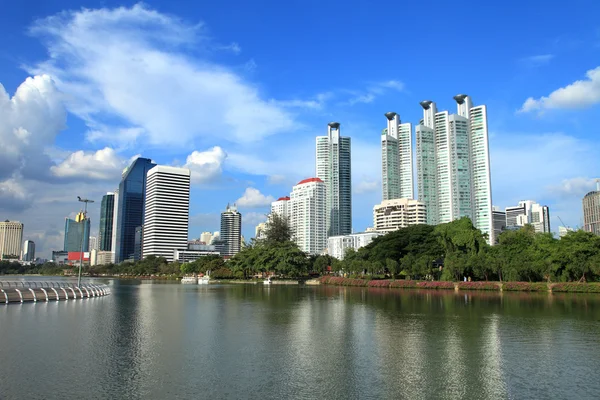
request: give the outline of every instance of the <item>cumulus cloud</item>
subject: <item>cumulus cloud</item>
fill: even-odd
[[[596,179],[580,177],[574,177],[576,178],[565,179],[558,185],[549,185],[548,190],[553,196],[570,198],[574,197],[580,199],[587,193],[596,189]]]
[[[117,180],[126,164],[127,160],[122,159],[113,149],[108,147],[94,152],[77,151],[71,154],[63,161],[59,164],[51,167],[52,174],[60,178],[78,178],[98,180]]]
[[[588,107],[595,104],[600,103],[600,67],[595,68],[586,72],[586,79],[582,80],[578,80],[573,83],[558,89],[546,96],[536,99],[529,97],[521,107],[520,112],[541,111],[551,109],[575,109]]]
[[[190,169],[192,182],[197,183],[204,183],[209,182],[220,176],[222,172],[222,167],[227,155],[221,147],[215,146],[208,150],[202,152],[196,151],[192,152],[187,158],[184,167]]]
[[[10,212],[22,211],[26,209],[31,205],[32,199],[31,193],[26,190],[18,179],[11,178],[0,183],[0,209]]]
[[[69,94],[68,109],[85,120],[94,132],[90,138],[95,141],[103,140],[112,144],[115,136],[106,136],[104,130],[96,128],[109,119],[119,129],[134,129],[135,138],[156,146],[184,147],[200,138],[250,142],[281,132],[293,130],[296,125],[292,116],[270,99],[265,99],[256,87],[227,68],[209,61],[210,48],[215,46],[203,33],[200,25],[192,25],[169,15],[162,14],[139,4],[129,8],[123,7],[112,9],[87,9],[65,12],[37,21],[30,31],[47,44],[50,59],[29,68],[37,73],[49,73],[55,78],[60,89]]]
[[[265,213],[253,212],[249,212],[247,213],[243,213],[242,216],[243,225],[250,226],[255,226],[267,220],[267,216]]]
[[[236,202],[236,204],[241,207],[254,208],[270,206],[270,204],[276,199],[270,195],[266,196],[259,191],[259,190],[255,188],[250,187],[245,190],[243,195]]]
[[[28,78],[18,87],[13,97],[9,96],[0,83],[0,160],[0,179],[9,177],[18,171],[24,175],[36,177],[36,172],[42,172],[46,170],[50,161],[48,157],[44,155],[44,147],[53,144],[56,136],[65,127],[66,119],[66,112],[62,100],[62,96],[48,75],[43,75]]]

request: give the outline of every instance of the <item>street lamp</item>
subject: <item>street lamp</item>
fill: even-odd
[[[87,199],[83,199],[79,196],[77,196],[79,202],[81,202],[85,203],[82,224],[83,222],[82,231],[81,247],[80,258],[79,269],[77,286],[80,287],[83,258],[83,249],[85,237],[85,223],[87,219],[87,207],[88,203],[92,203],[95,201]],[[89,236],[89,231],[87,232],[88,236]]]

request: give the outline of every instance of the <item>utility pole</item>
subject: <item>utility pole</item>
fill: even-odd
[[[80,257],[79,270],[78,277],[77,286],[80,287],[81,279],[82,268],[83,258],[83,248],[86,234],[85,229],[85,224],[87,220],[87,207],[88,203],[92,203],[95,201],[87,199],[83,199],[79,196],[77,196],[79,202],[85,203],[82,224],[83,222],[82,231],[81,248]],[[87,235],[89,236],[90,232],[88,230]]]

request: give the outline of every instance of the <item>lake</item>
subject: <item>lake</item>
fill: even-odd
[[[58,302],[0,305],[0,399],[89,399],[245,399],[370,399],[462,399],[537,398],[575,399],[598,398],[600,391],[600,295],[463,292],[353,288],[329,286],[199,285],[98,279],[111,286],[111,296]]]

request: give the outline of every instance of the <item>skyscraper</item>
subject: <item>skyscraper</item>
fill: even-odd
[[[102,197],[99,224],[98,251],[112,251],[113,221],[115,197],[114,193],[109,192]]]
[[[72,219],[66,218],[65,222],[64,245],[64,251],[69,252],[89,252],[89,245],[90,219],[84,216],[83,212],[79,212],[74,220]]]
[[[597,186],[596,191],[592,191],[586,194],[582,201],[583,207],[584,229],[586,231],[591,232],[597,235],[600,235],[600,184],[597,180]]]
[[[34,242],[30,240],[26,240],[23,246],[23,250],[22,261],[34,261],[35,259],[35,244]]]
[[[394,112],[389,112],[385,114],[387,121],[387,126],[382,132],[381,138],[382,150],[382,194],[383,200],[402,198],[408,198],[412,199],[414,197],[413,184],[413,170],[412,166],[413,162],[412,151],[412,125],[409,123],[402,124],[398,114]]]
[[[242,215],[237,210],[235,203],[232,207],[228,204],[226,209],[221,215],[220,233],[216,247],[222,256],[232,256],[238,253],[241,248],[241,233]]]
[[[158,165],[148,171],[146,186],[145,217],[143,228],[142,239],[143,246],[142,257],[146,257],[152,255],[165,257],[168,261],[173,261],[174,249],[187,249],[188,237],[190,190],[190,178],[191,174],[189,169]]]
[[[341,137],[340,132],[340,123],[332,122],[328,124],[328,136],[317,136],[316,141],[316,176],[326,184],[327,207],[327,236],[333,236],[351,234],[352,228],[351,158],[351,141],[349,137]]]
[[[325,250],[327,246],[327,231],[326,227],[327,219],[327,202],[326,185],[320,178],[309,178],[301,181],[293,187],[288,206],[288,211],[290,214],[290,226],[292,229],[294,241],[296,242],[301,250],[310,254],[319,254]]]
[[[417,168],[419,199],[426,204],[429,224],[446,223],[465,216],[469,217],[475,226],[488,236],[488,243],[494,243],[494,235],[491,199],[491,186],[486,106],[473,106],[470,96],[461,94],[453,97],[457,104],[457,114],[450,114],[446,111],[438,112],[435,102],[429,101],[421,101],[424,116],[416,130]]]
[[[146,182],[147,172],[156,165],[150,159],[142,158],[137,158],[130,166],[123,171],[122,179],[119,185],[117,200],[115,207],[117,211],[116,218],[115,247],[112,249],[115,253],[115,263],[119,263],[129,259],[135,259],[135,235],[136,229],[144,224],[144,206],[146,195]]]
[[[0,222],[0,261],[9,258],[19,258],[21,254],[21,250],[23,231],[24,226],[21,222],[5,220],[7,221]]]
[[[519,201],[518,206],[506,208],[506,227],[515,227],[522,226],[529,224],[533,226],[536,232],[541,233],[547,233],[551,232],[550,227],[550,219],[548,206],[543,206],[531,200]]]
[[[89,251],[96,250],[98,250],[98,242],[97,237],[93,236],[90,236],[89,239]]]
[[[289,219],[290,215],[290,211],[289,206],[290,196],[285,196],[279,198],[275,201],[271,203],[271,214],[277,214],[281,217]]]

